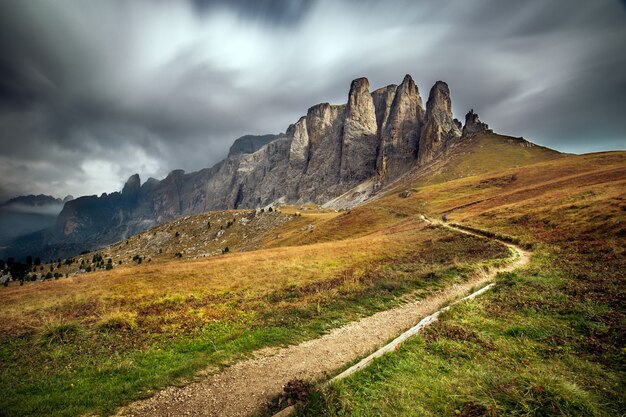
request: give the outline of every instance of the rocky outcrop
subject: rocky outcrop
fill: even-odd
[[[239,138],[234,141],[229,150],[228,157],[241,154],[249,154],[253,153],[257,151],[267,144],[275,140],[284,136],[285,135],[279,134],[269,134],[267,135],[246,135]]]
[[[376,120],[379,139],[386,126],[398,86],[394,84],[392,84],[385,87],[375,90],[372,94],[375,108]]]
[[[129,198],[133,198],[136,197],[140,189],[141,184],[139,174],[134,174],[128,179],[124,186],[122,190],[122,196]]]
[[[290,140],[289,157],[289,176],[292,177],[301,175],[305,170],[307,166],[309,153],[309,141],[308,130],[306,120],[306,116],[302,116],[296,123],[289,126],[286,132],[286,137]]]
[[[447,145],[461,136],[461,132],[458,126],[454,121],[452,111],[450,93],[448,85],[445,82],[439,81],[430,89],[429,97],[426,108],[425,122],[423,130],[421,134],[418,157],[418,164],[424,164],[433,160],[443,149]]]
[[[390,85],[371,92],[367,78],[356,79],[351,83],[347,104],[337,105],[322,103],[309,108],[307,113],[280,135],[246,136],[235,141],[227,158],[210,168],[190,173],[177,169],[160,181],[150,178],[142,185],[138,175],[131,176],[121,191],[107,195],[84,197],[66,203],[55,228],[47,232],[47,242],[53,241],[52,236],[63,242],[84,243],[91,247],[112,242],[180,216],[213,210],[258,207],[280,202],[300,204],[310,202],[322,204],[371,179],[380,184],[391,182],[415,167],[434,160],[455,141],[462,140],[460,123],[452,117],[450,92],[445,82],[437,82],[430,92],[425,110],[417,86],[408,74],[400,85]],[[487,126],[471,111],[462,130],[465,136],[487,131]]]
[[[307,196],[311,201],[320,202],[344,187],[340,185],[341,150],[342,146],[341,140],[344,124],[346,105],[332,105],[324,103],[310,108],[307,113],[306,120],[309,139],[309,150],[307,166],[302,176],[289,179],[289,184],[297,201],[302,201],[302,196]]]
[[[407,74],[402,83],[398,86],[389,112],[389,116],[384,125],[381,136],[381,150],[378,163],[379,175],[391,178],[396,178],[409,170],[415,163],[418,153],[419,138],[424,119],[423,103],[418,90],[411,76]]]
[[[462,135],[466,137],[472,136],[480,134],[487,134],[493,132],[486,123],[483,123],[472,108],[466,115],[465,124],[462,131]]]
[[[378,143],[377,133],[378,129],[373,98],[369,91],[369,81],[365,78],[360,78],[353,81],[350,89],[343,129],[341,157],[340,180],[344,182],[362,181],[370,177],[375,173],[378,148]]]

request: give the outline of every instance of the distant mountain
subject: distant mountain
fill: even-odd
[[[228,157],[243,154],[250,154],[255,152],[274,140],[284,137],[284,134],[269,134],[265,135],[246,135],[236,139],[231,147],[230,146]]]
[[[21,236],[43,229],[48,228],[54,225],[58,215],[61,211],[65,202],[69,201],[73,198],[69,196],[62,200],[48,195],[39,194],[15,197],[0,205],[0,242],[5,242],[10,239]]]
[[[43,253],[55,255],[69,255],[78,248],[91,249],[114,242],[180,216],[215,210],[256,207],[279,203],[325,203],[366,182],[374,192],[411,171],[428,165],[446,155],[447,150],[457,143],[479,135],[491,134],[491,129],[471,110],[466,116],[464,125],[452,116],[450,91],[446,83],[439,81],[431,88],[425,107],[414,80],[408,74],[400,85],[390,85],[370,92],[367,78],[360,78],[352,81],[347,104],[335,105],[324,103],[312,107],[281,135],[245,136],[234,142],[227,158],[210,168],[190,173],[179,170],[172,171],[161,181],[151,178],[142,184],[137,174],[130,177],[120,193],[81,197],[66,203],[53,226],[44,232],[16,240],[3,252],[17,255]],[[522,140],[524,146],[533,147],[532,143]]]

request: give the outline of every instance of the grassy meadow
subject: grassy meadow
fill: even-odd
[[[624,336],[626,328],[626,255],[626,153],[616,152],[564,158],[523,168],[433,185],[404,184],[399,187],[413,187],[415,194],[405,201],[392,194],[380,205],[409,208],[426,201],[427,212],[436,217],[447,212],[451,221],[513,238],[534,249],[534,257],[527,268],[497,276],[497,288],[480,298],[461,304],[442,316],[441,320],[397,351],[380,359],[369,368],[347,379],[313,391],[308,402],[297,411],[299,416],[437,416],[444,415],[477,416],[618,416],[626,413],[626,346]]]
[[[324,216],[312,232],[302,231],[298,220],[293,225],[294,229],[281,231],[289,240],[299,233],[317,237],[322,242],[298,246],[285,246],[250,252],[234,253],[198,260],[172,260],[121,266],[109,271],[94,272],[61,279],[5,288],[1,293],[0,351],[1,373],[0,413],[5,416],[110,414],[120,405],[149,395],[160,387],[188,382],[200,370],[220,368],[262,347],[284,345],[315,337],[334,327],[397,304],[403,295],[419,298],[453,283],[465,280],[476,268],[509,257],[508,249],[499,244],[426,225],[415,216],[390,216],[383,229],[374,223],[367,234],[356,227],[356,238],[333,240],[335,227],[321,227],[322,222],[338,222],[346,233],[346,219],[360,214],[351,212]]]

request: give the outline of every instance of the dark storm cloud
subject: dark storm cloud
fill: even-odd
[[[92,2],[66,0],[6,1],[0,5],[0,201],[16,194],[43,193],[58,195],[110,192],[120,188],[124,179],[134,172],[159,178],[174,168],[193,170],[209,166],[223,158],[233,138],[249,133],[280,132],[318,101],[345,102],[350,80],[367,75],[373,88],[400,82],[406,72],[413,75],[425,99],[432,83],[441,78],[451,86],[455,115],[460,118],[472,107],[499,132],[527,137],[560,150],[578,152],[625,147],[626,77],[626,13],[622,2],[610,0],[583,2],[532,0],[526,2],[493,0],[455,1],[362,1],[194,0],[175,2],[148,0]]]
[[[194,0],[192,2],[199,12],[204,13],[208,13],[217,8],[229,8],[235,11],[239,15],[245,18],[271,24],[290,25],[298,23],[306,14],[315,1],[313,0],[291,0],[287,1],[283,0]]]

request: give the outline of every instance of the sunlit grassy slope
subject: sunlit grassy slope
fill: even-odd
[[[454,309],[437,324],[395,353],[384,358],[365,371],[313,395],[299,415],[410,416],[462,415],[467,416],[519,415],[616,416],[626,413],[625,339],[626,261],[626,152],[605,153],[563,157],[543,163],[429,185],[415,178],[398,184],[394,192],[376,202],[378,210],[391,209],[409,214],[424,212],[436,218],[447,212],[449,221],[508,237],[534,250],[535,254],[529,268],[497,277],[498,287],[492,293]],[[400,198],[399,193],[404,190],[414,190],[409,198]]]

